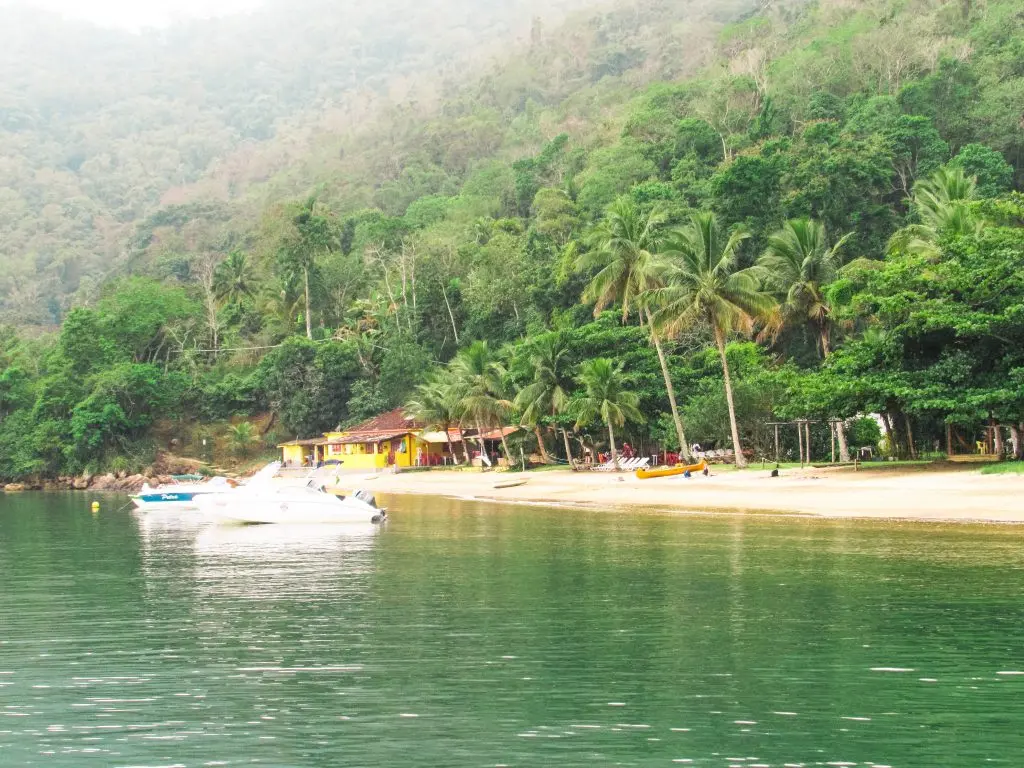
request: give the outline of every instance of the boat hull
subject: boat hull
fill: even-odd
[[[195,493],[155,492],[136,495],[131,498],[137,508],[146,510],[161,509],[196,509],[196,498],[203,494]]]
[[[694,473],[704,471],[707,467],[706,461],[702,461],[697,464],[691,465],[678,465],[674,467],[660,467],[649,469],[640,469],[635,472],[638,479],[650,479],[682,475],[687,472]]]
[[[223,493],[232,489],[231,482],[223,478],[215,478],[203,483],[190,483],[168,484],[152,487],[147,484],[136,494],[131,497],[133,502],[137,508],[146,510],[161,509],[196,509],[196,498],[206,495]]]
[[[333,503],[328,503],[326,499],[306,500],[285,497],[279,498],[232,497],[200,499],[198,503],[200,510],[205,514],[223,522],[245,524],[364,524],[379,522],[386,516],[384,511],[361,502],[344,500],[329,497]]]

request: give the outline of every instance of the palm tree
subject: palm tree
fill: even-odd
[[[230,304],[239,302],[242,298],[253,294],[253,285],[251,269],[246,255],[240,251],[236,250],[231,252],[228,256],[216,269],[214,287],[218,298]]]
[[[452,457],[457,458],[449,431],[459,423],[462,395],[455,383],[443,381],[439,376],[431,380],[417,386],[412,397],[405,406],[405,417],[424,423],[426,429],[444,431]],[[468,454],[459,429],[461,443],[468,463]]]
[[[312,319],[310,277],[316,266],[317,256],[332,249],[335,242],[329,220],[316,212],[316,197],[311,197],[300,206],[292,219],[293,231],[286,239],[278,256],[279,265],[286,279],[291,275],[302,276],[305,304],[305,320],[307,337],[312,340]]]
[[[782,228],[769,237],[768,246],[758,262],[766,287],[772,289],[780,296],[783,321],[808,322],[815,328],[823,357],[827,357],[831,350],[832,310],[823,290],[836,278],[841,262],[838,251],[852,235],[844,235],[832,247],[827,246],[825,227],[817,221],[805,218],[787,221]]]
[[[504,385],[505,369],[495,358],[486,341],[476,341],[460,353],[451,363],[451,370],[461,394],[460,404],[461,412],[476,425],[481,451],[485,451],[482,435],[484,426],[499,427],[504,451],[510,464],[512,460],[504,432],[504,420],[514,405],[504,396]]]
[[[572,385],[568,359],[569,350],[567,340],[563,334],[550,334],[539,339],[531,358],[534,369],[533,381],[518,393],[514,404],[522,411],[524,423],[531,425],[535,432],[543,459],[547,463],[548,459],[539,427],[540,420],[545,417],[555,417],[565,412],[569,404]],[[562,430],[567,460],[573,462],[567,431],[563,426]]]
[[[598,269],[584,292],[583,299],[595,303],[595,315],[617,302],[622,305],[624,323],[634,308],[640,313],[642,325],[646,324],[659,359],[681,452],[689,457],[689,451],[665,355],[652,316],[649,300],[651,291],[660,287],[661,265],[657,253],[663,241],[658,228],[665,220],[664,214],[656,210],[645,215],[630,198],[623,195],[610,205],[602,222],[594,231],[592,237],[594,248],[581,256],[577,264],[580,269]]]
[[[787,221],[781,229],[769,237],[768,246],[758,262],[766,286],[772,289],[781,300],[781,319],[783,323],[801,324],[810,323],[816,330],[823,360],[831,353],[832,309],[824,290],[836,277],[842,262],[838,252],[851,235],[845,235],[829,248],[824,225],[814,220],[804,218]],[[849,451],[842,422],[836,422],[841,461],[849,461]]]
[[[949,168],[943,167],[934,172],[930,177],[918,181],[914,187],[914,208],[922,220],[927,225],[939,228],[947,221],[949,209],[977,199],[976,178],[966,177],[962,168],[958,167]]]
[[[577,412],[576,428],[580,428],[594,422],[599,418],[607,425],[613,462],[618,469],[618,459],[615,438],[615,427],[622,427],[627,420],[642,422],[643,417],[638,408],[639,398],[636,394],[625,390],[622,375],[622,364],[616,365],[608,358],[598,358],[583,363],[580,368],[579,382],[585,387],[585,394],[576,402]]]
[[[285,272],[277,284],[268,284],[257,298],[257,304],[262,314],[274,316],[289,328],[289,334],[294,326],[297,316],[302,310],[303,296],[302,287],[298,281],[299,275],[289,272]]]
[[[259,442],[259,436],[257,430],[251,422],[243,421],[236,425],[230,426],[227,433],[227,439],[232,452],[239,456],[247,456],[254,445]]]
[[[977,198],[976,180],[972,177],[966,177],[962,168],[941,168],[926,179],[922,179],[915,184],[911,208],[920,220],[919,224],[912,224],[896,232],[889,241],[888,253],[903,252],[934,258],[939,254],[938,242],[942,236],[979,234],[988,223],[976,214],[971,205]]]
[[[738,229],[726,238],[713,213],[695,213],[687,226],[672,232],[667,245],[666,256],[672,260],[666,275],[667,286],[659,291],[660,309],[654,321],[668,334],[677,334],[695,324],[706,323],[712,330],[721,359],[734,451],[738,468],[745,465],[736,419],[731,380],[726,353],[726,338],[732,332],[751,333],[756,319],[768,317],[774,307],[771,297],[762,291],[756,270],[737,268],[737,251],[741,242],[750,235]]]

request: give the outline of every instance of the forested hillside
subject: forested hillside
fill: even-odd
[[[1024,13],[1016,0],[963,1],[822,0],[816,4],[680,3],[649,0],[573,17],[560,27],[533,23],[518,53],[471,76],[459,74],[381,104],[354,125],[328,109],[298,133],[279,132],[262,145],[221,154],[172,189],[157,193],[110,231],[109,251],[82,248],[122,273],[79,294],[55,336],[24,340],[8,332],[0,361],[0,475],[11,477],[144,465],[171,434],[187,446],[214,425],[272,411],[280,436],[305,436],[404,404],[432,423],[522,423],[553,452],[558,428],[603,448],[624,435],[676,448],[692,440],[764,454],[771,448],[768,421],[793,418],[838,419],[843,448],[876,440],[862,413],[883,414],[889,451],[902,456],[971,444],[982,424],[1001,423],[1018,442],[1024,415],[1024,202]],[[39,229],[47,226],[43,215],[15,217]]]
[[[426,108],[465,80],[466,67],[530,37],[531,25],[554,23],[589,0],[474,2],[467,0],[388,1],[371,3],[304,0],[286,3],[275,0],[253,14],[190,22],[138,34],[98,28],[35,10],[0,7],[0,305],[11,322],[38,326],[58,322],[84,279],[89,289],[119,263],[125,241],[137,221],[178,198],[197,180],[215,179],[221,200],[234,196],[237,180],[265,179],[305,155],[317,132],[352,130],[389,103]]]

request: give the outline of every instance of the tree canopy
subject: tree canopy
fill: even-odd
[[[6,8],[0,33],[0,321],[0,478],[99,470],[118,462],[144,467],[162,447],[192,448],[205,424],[265,418],[261,439],[308,437],[400,406],[467,426],[526,425],[537,442],[574,439],[603,446],[614,438],[572,416],[597,380],[593,360],[605,360],[639,415],[610,426],[653,448],[686,448],[686,440],[765,455],[769,444],[764,422],[796,418],[848,421],[852,441],[861,415],[878,414],[893,452],[931,451],[955,427],[967,441],[981,424],[1001,424],[1016,435],[1024,422],[1022,275],[1024,23],[1014,0],[802,3],[623,1],[595,9],[584,0],[559,0],[534,23],[520,2],[465,6],[464,23],[450,26],[434,6],[387,1],[345,18],[318,2],[316,14],[278,6],[249,17],[173,28],[157,43]]]

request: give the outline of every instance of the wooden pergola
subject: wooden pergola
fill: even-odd
[[[784,426],[797,426],[798,446],[801,467],[811,462],[810,449],[811,444],[810,433],[810,425],[822,423],[816,420],[805,418],[790,421],[768,422],[767,426],[774,426],[775,462],[780,464],[780,436],[779,427]],[[840,419],[830,419],[828,422],[831,434],[831,462],[836,463],[836,425],[844,421]]]

